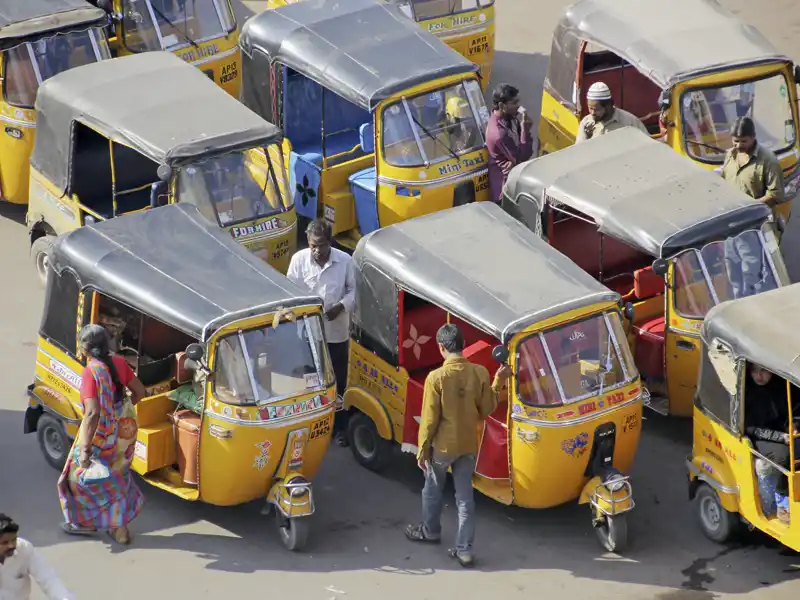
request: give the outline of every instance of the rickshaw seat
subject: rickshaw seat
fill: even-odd
[[[633,328],[637,337],[635,353],[635,362],[644,378],[664,378],[664,372],[665,316],[661,315]]]
[[[379,223],[377,205],[377,179],[375,166],[357,172],[351,175],[348,179],[352,193],[354,197],[355,211],[361,234],[366,235],[380,228]]]
[[[654,272],[651,266],[646,268],[638,270],[634,272],[634,286],[636,299],[643,300],[663,294],[665,290],[665,280]]]

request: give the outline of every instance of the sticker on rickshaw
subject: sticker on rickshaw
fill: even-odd
[[[721,441],[712,434],[702,430],[701,435],[707,442],[711,444],[719,450],[726,456],[730,459],[735,461],[741,463],[741,457],[737,455],[734,451],[723,445]]]
[[[597,407],[596,402],[591,402],[578,406],[578,411],[579,415],[584,415],[596,411]]]
[[[288,224],[288,222],[278,217],[275,217],[271,219],[254,225],[232,227],[231,234],[234,239],[240,238],[285,228]]]
[[[556,414],[556,419],[560,419],[575,416],[576,412],[571,410],[565,412]]]
[[[303,451],[305,444],[307,429],[303,428],[303,429],[292,431],[289,435],[288,443],[287,445],[290,449],[291,455],[290,453],[287,469],[296,469],[303,465]]]
[[[587,451],[589,442],[589,433],[583,432],[574,437],[562,441],[562,450],[567,454],[573,457],[578,458],[582,456]]]
[[[82,381],[82,377],[74,372],[63,364],[51,358],[49,362],[50,368],[53,372],[65,380],[71,385],[77,389],[81,388]]]
[[[626,433],[635,429],[639,427],[638,413],[633,413],[626,416],[623,423],[623,433]]]
[[[258,453],[255,458],[253,466],[256,469],[260,471],[266,466],[269,461],[269,451],[271,444],[270,440],[266,440],[255,445],[258,449]]]
[[[320,395],[314,397],[291,405],[271,406],[265,406],[259,407],[259,414],[262,420],[267,420],[285,418],[300,415],[323,407],[325,403]]]

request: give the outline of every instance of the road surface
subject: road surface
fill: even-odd
[[[800,558],[755,533],[735,546],[721,547],[706,540],[695,525],[687,498],[683,461],[690,447],[689,423],[648,418],[632,477],[637,505],[629,523],[632,546],[623,558],[603,553],[593,537],[586,507],[570,505],[540,513],[505,507],[479,496],[478,569],[464,572],[438,547],[415,546],[403,539],[402,526],[418,518],[421,475],[406,455],[387,476],[377,476],[357,466],[346,449],[332,447],[316,485],[317,514],[313,518],[313,540],[306,554],[291,554],[282,549],[270,521],[259,515],[260,505],[223,509],[187,503],[160,491],[144,487],[148,505],[133,527],[135,543],[123,552],[101,539],[66,538],[58,528],[61,518],[55,488],[57,473],[44,463],[34,437],[21,435],[25,388],[31,381],[42,296],[29,261],[23,211],[0,208],[0,271],[7,283],[0,297],[0,374],[5,392],[0,398],[0,508],[22,524],[22,533],[40,547],[79,599],[154,600],[181,597],[238,599],[293,598],[305,600],[442,600],[562,598],[645,600],[702,600],[716,598],[795,599],[799,591]],[[531,114],[537,114],[552,28],[565,2],[561,0],[499,0],[495,83],[506,80],[520,87]],[[789,0],[765,0],[760,3],[730,0],[725,3],[768,34],[789,55],[800,58],[800,15]],[[783,246],[794,274],[800,265],[796,258],[798,219],[794,219]],[[264,2],[246,2],[236,5],[241,20],[263,8]],[[447,507],[445,535],[452,536],[455,518],[451,501]]]

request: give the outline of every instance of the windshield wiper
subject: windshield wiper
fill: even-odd
[[[724,154],[726,150],[716,146],[699,142],[692,140],[686,139],[686,142],[689,143],[714,150]]]
[[[182,30],[172,21],[154,5],[151,2],[150,5],[154,12],[165,21],[176,31],[182,35],[194,48],[199,50],[200,48],[197,42],[194,41],[186,32]]]
[[[459,161],[459,156],[451,147],[444,143],[444,141],[438,139],[424,126],[420,123],[414,115],[409,112],[409,114],[416,125],[431,139],[436,143],[438,143],[442,145],[456,161]]]

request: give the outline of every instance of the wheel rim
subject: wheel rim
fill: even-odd
[[[47,427],[43,436],[44,444],[44,448],[47,453],[52,459],[57,460],[62,458],[64,451],[64,446],[62,437],[58,431],[53,427]]]
[[[700,506],[700,516],[704,526],[708,531],[717,532],[721,526],[722,517],[720,507],[714,498],[706,496],[701,499]]]
[[[354,435],[354,444],[358,453],[367,460],[371,460],[374,456],[376,451],[376,443],[370,429],[364,426],[359,426],[355,428]]]
[[[39,275],[43,280],[46,279],[47,270],[49,265],[49,256],[47,252],[39,252],[36,262]]]

